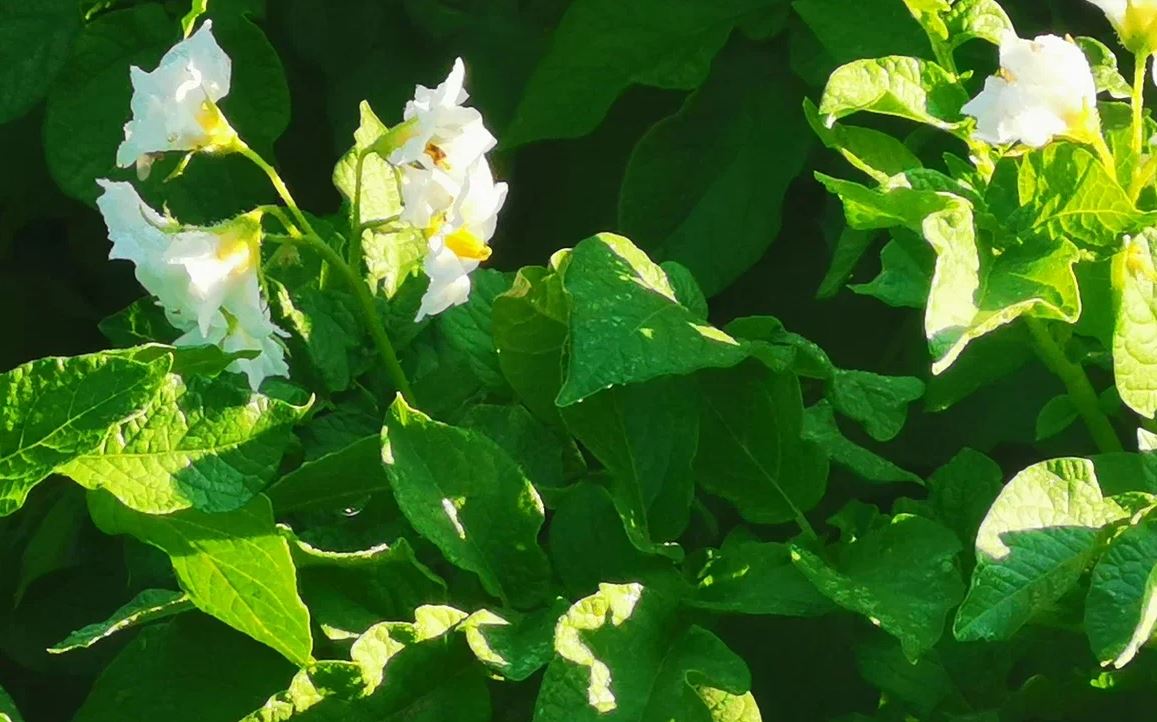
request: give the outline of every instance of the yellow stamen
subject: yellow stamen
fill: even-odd
[[[446,237],[445,245],[460,258],[481,261],[487,260],[491,255],[492,251],[479,237],[465,229],[458,229]]]

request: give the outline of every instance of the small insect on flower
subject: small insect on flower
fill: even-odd
[[[206,21],[198,31],[169,50],[154,71],[148,73],[135,66],[130,69],[133,91],[131,106],[133,117],[125,126],[125,137],[117,152],[117,164],[122,167],[136,166],[141,177],[146,177],[155,157],[168,151],[214,151],[229,147],[236,139],[236,134],[216,104],[230,92],[231,61],[213,36],[210,21]]]
[[[260,218],[253,212],[211,227],[186,227],[148,207],[131,184],[100,180],[104,192],[97,201],[113,243],[109,258],[133,261],[137,278],[146,290],[157,298],[171,324],[184,333],[176,345],[216,344],[228,352],[253,351],[256,357],[235,360],[229,369],[246,374],[255,390],[267,376],[288,376],[283,350],[277,338],[286,334],[272,322],[267,305],[261,295],[258,273],[260,261]]]
[[[403,118],[408,129],[403,144],[390,155],[389,161],[397,166],[415,165],[427,169],[438,169],[450,174],[460,176],[474,163],[497,144],[496,138],[486,129],[481,113],[477,109],[464,106],[469,97],[465,89],[465,64],[459,57],[446,80],[435,89],[417,86],[414,99],[406,104]]]
[[[1096,107],[1096,85],[1088,62],[1083,53],[1073,42],[1053,35],[1043,35],[1031,40],[1022,39],[1009,32],[1000,43],[1000,72],[987,79],[983,91],[964,106],[962,112],[977,119],[975,136],[986,142],[1000,145],[1020,142],[1031,147],[1041,147],[1057,137],[1067,137],[1080,142],[1089,142],[1100,134],[1100,122]]]

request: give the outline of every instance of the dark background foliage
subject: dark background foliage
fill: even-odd
[[[234,0],[250,9],[285,68],[291,106],[287,128],[273,146],[279,166],[304,207],[321,216],[338,212],[341,201],[330,180],[334,162],[350,145],[360,100],[366,99],[387,122],[395,122],[415,83],[437,84],[458,54],[468,61],[471,94],[500,140],[495,170],[512,187],[490,264],[503,271],[545,262],[552,252],[600,231],[623,232],[656,258],[686,260],[686,251],[665,245],[681,214],[680,193],[696,193],[696,174],[750,166],[740,185],[750,193],[750,214],[719,215],[711,236],[696,238],[696,258],[735,258],[736,273],[707,282],[712,320],[719,325],[740,315],[775,314],[790,329],[818,342],[840,366],[927,378],[929,362],[917,310],[894,309],[844,288],[817,299],[843,221],[839,205],[811,176],[816,169],[848,175],[839,157],[821,146],[802,119],[802,101],[817,97],[830,69],[849,59],[888,53],[922,53],[923,37],[898,0],[802,0],[775,8],[730,34],[696,103],[687,92],[629,83],[595,127],[574,137],[539,139],[512,147],[528,131],[518,127],[524,90],[570,3],[563,0]],[[104,347],[97,323],[142,295],[128,264],[106,262],[109,243],[90,197],[79,201],[55,179],[44,151],[54,123],[51,99],[31,106],[0,126],[0,372],[41,356],[76,354]],[[49,657],[44,648],[121,603],[127,583],[119,539],[104,537],[90,526],[81,503],[59,503],[75,490],[62,481],[37,488],[23,514],[0,521],[0,680],[31,722],[68,719],[87,694],[94,677],[123,646],[119,640],[75,656]],[[989,453],[1008,474],[1055,451],[1089,450],[1080,426],[1042,445],[1034,442],[1034,423],[1040,407],[1062,389],[1027,358],[1005,358],[998,339],[979,343],[975,356],[1007,366],[1001,379],[946,411],[915,410],[904,433],[886,448],[890,459],[924,476],[965,445]],[[720,633],[750,666],[766,720],[815,720],[874,711],[879,692],[863,678],[845,640],[853,621],[732,618],[721,622]],[[1128,691],[1085,708],[1048,709],[1050,690],[1067,685],[1066,654],[1088,661],[1079,637],[1070,651],[1054,640],[1041,640],[1035,660],[1057,660],[1053,666],[1037,666],[1041,719],[1127,719],[1137,699]],[[1047,31],[1108,38],[1108,27],[1095,8],[1075,0],[1007,0],[1005,7],[1023,37]],[[173,200],[210,220],[266,196],[259,179],[226,167],[204,171],[231,178],[222,198]],[[674,133],[694,164],[639,170],[638,180],[626,177],[639,144],[664,142],[663,133]],[[150,4],[169,15],[174,30],[187,7],[184,2],[84,1],[82,9],[104,14]],[[992,47],[975,42],[965,50],[980,78],[996,63]],[[866,254],[850,280],[865,283],[879,271],[875,254]],[[60,515],[51,538],[25,534],[50,514]],[[656,192],[647,172],[684,174]],[[929,151],[944,141],[930,134],[908,139]],[[17,13],[26,0],[0,0],[0,16]],[[688,103],[684,126],[671,131],[671,118]],[[526,718],[514,700],[501,719]],[[660,7],[663,3],[622,0],[623,6]],[[160,51],[134,60],[151,67]],[[20,546],[5,546],[4,539],[26,539]],[[61,42],[84,42],[71,32]],[[752,89],[752,75],[767,84]],[[1140,663],[1134,677],[1148,676]]]

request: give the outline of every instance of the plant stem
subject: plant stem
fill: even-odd
[[[1136,53],[1135,60],[1134,76],[1131,102],[1132,106],[1132,149],[1134,154],[1139,156],[1143,147],[1143,120],[1144,84],[1148,61],[1148,53]]]
[[[1099,130],[1096,131],[1089,140],[1106,170],[1113,180],[1117,181],[1116,163],[1111,151]]]
[[[267,234],[265,239],[307,247],[317,253],[343,276],[353,293],[359,305],[367,329],[394,385],[408,403],[414,404],[413,392],[388,335],[378,321],[373,296],[354,268],[347,264],[340,254],[317,236],[313,234],[304,235],[296,234],[283,235]]]
[[[1107,416],[1100,409],[1098,397],[1082,366],[1070,360],[1053,336],[1047,323],[1037,319],[1027,318],[1026,322],[1034,340],[1035,350],[1042,361],[1064,384],[1070,398],[1083,420],[1099,450],[1104,453],[1123,451],[1123,447]]]
[[[318,254],[330,266],[336,269],[345,278],[361,309],[365,324],[390,377],[396,388],[409,404],[414,402],[412,390],[389,338],[379,321],[373,298],[357,271],[315,231],[293,198],[288,188],[274,167],[268,163],[238,138],[237,151],[263,170],[305,234],[288,227],[289,235],[278,239],[308,247]]]
[[[254,151],[238,137],[237,142],[237,152],[248,159],[264,172],[280,197],[286,205],[297,222],[305,233],[320,238],[292,196],[287,186],[275,168]]]
[[[1151,155],[1143,164],[1139,164],[1134,170],[1132,179],[1128,190],[1131,201],[1136,203],[1141,193],[1144,189],[1153,179],[1155,173],[1157,173],[1157,155]]]

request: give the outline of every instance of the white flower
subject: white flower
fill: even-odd
[[[255,390],[267,375],[287,376],[284,352],[276,338],[286,334],[272,323],[267,305],[262,298],[257,273],[260,257],[260,219],[251,213],[210,228],[185,227],[151,209],[130,184],[100,180],[104,192],[97,201],[114,244],[109,258],[133,261],[139,283],[160,302],[173,326],[184,333],[178,345],[215,344],[230,352],[245,350],[257,352],[256,358],[236,360],[229,368],[246,374]]]
[[[459,57],[445,82],[434,89],[418,86],[413,100],[406,103],[404,119],[409,126],[404,144],[390,155],[389,161],[397,166],[415,164],[427,169],[439,169],[458,176],[466,172],[468,168],[496,145],[496,139],[486,128],[479,110],[463,106],[469,96],[464,88],[465,68],[463,61]]]
[[[227,318],[224,314],[218,314],[205,333],[196,325],[174,343],[179,346],[217,345],[228,353],[251,352],[250,358],[236,359],[228,366],[228,370],[245,374],[252,389],[257,390],[267,377],[288,377],[289,368],[286,362],[284,349],[277,338],[289,335],[272,322],[267,307],[262,303],[255,312],[244,317]]]
[[[468,299],[471,286],[469,275],[492,253],[488,243],[495,233],[498,214],[504,204],[508,189],[506,183],[495,183],[488,162],[483,158],[476,162],[472,167],[450,212],[442,219],[436,219],[427,230],[429,249],[423,266],[431,281],[423,299],[416,321],[440,313],[450,307],[464,303]]]
[[[1157,0],[1088,0],[1102,10],[1118,34],[1126,48],[1136,53],[1149,54],[1157,49]]]
[[[462,193],[465,178],[457,178],[440,169],[427,169],[419,166],[407,165],[400,167],[402,204],[400,220],[424,231],[438,225],[455,203],[455,199]]]
[[[1032,40],[1023,40],[1008,32],[1000,46],[1000,73],[987,79],[983,91],[963,107],[962,112],[977,119],[975,137],[993,144],[1021,143],[1033,147],[1043,146],[1059,135],[1085,141],[1099,133],[1099,120],[1096,109],[1096,87],[1087,59],[1074,43],[1053,35],[1040,36]]]
[[[146,72],[135,66],[129,69],[134,90],[131,103],[133,117],[125,127],[125,138],[117,153],[117,164],[123,168],[136,164],[142,175],[146,174],[154,156],[163,152],[208,150],[227,145],[236,135],[216,105],[230,91],[231,61],[212,36],[210,21],[206,21],[198,31],[169,50],[154,71]]]

